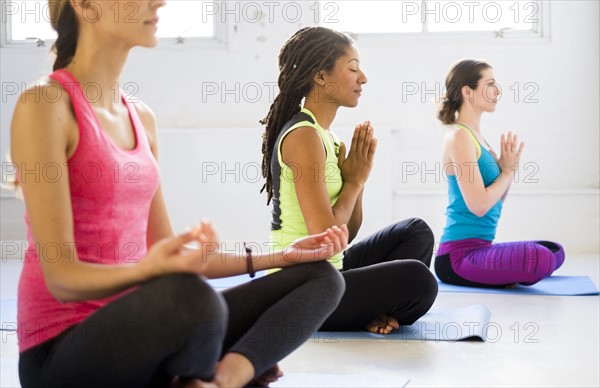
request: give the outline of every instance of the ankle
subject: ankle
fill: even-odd
[[[254,377],[255,372],[253,364],[244,356],[238,353],[227,353],[218,364],[215,374],[214,382],[220,387],[242,387],[252,380]]]

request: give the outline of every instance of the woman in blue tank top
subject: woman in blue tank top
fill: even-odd
[[[511,133],[501,136],[500,158],[496,155],[481,135],[480,120],[483,112],[494,112],[500,92],[495,80],[492,67],[485,62],[467,59],[453,66],[446,78],[446,95],[438,113],[438,119],[448,127],[445,133],[443,159],[445,170],[448,174],[448,188],[449,204],[446,211],[447,219],[435,262],[435,272],[443,282],[467,286],[496,287],[509,286],[519,283],[527,285],[533,284],[550,275],[564,263],[564,249],[557,243],[545,241],[529,241],[493,244],[503,204],[518,166],[524,144],[518,143],[517,136]]]

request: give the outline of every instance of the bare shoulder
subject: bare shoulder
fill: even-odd
[[[15,115],[25,113],[30,113],[33,111],[55,115],[63,113],[68,113],[71,111],[70,104],[70,99],[68,93],[61,87],[59,83],[49,78],[44,78],[32,84],[20,94],[16,104]]]
[[[322,141],[315,128],[308,126],[303,126],[295,129],[285,136],[281,146],[284,162],[288,163],[288,161],[296,161],[297,158],[302,157],[302,159],[313,160],[317,160],[325,157],[325,152]],[[295,160],[290,160],[291,157]]]
[[[284,141],[285,142],[293,143],[298,146],[302,146],[305,144],[309,145],[313,145],[317,143],[321,143],[321,139],[315,128],[308,126],[301,126],[293,130],[285,136]]]
[[[28,87],[19,97],[14,112],[11,136],[19,137],[24,136],[30,137],[30,140],[37,139],[43,139],[49,137],[59,137],[68,140],[72,134],[73,128],[76,128],[77,123],[72,109],[69,94],[55,81],[47,78],[39,81]]]
[[[444,137],[444,142],[446,147],[465,149],[475,149],[475,147],[471,135],[464,129],[454,125],[448,125],[446,129]]]
[[[445,132],[444,137],[445,141],[450,143],[461,142],[466,139],[469,139],[469,134],[463,129],[458,126],[454,125],[446,125],[445,128]]]
[[[445,162],[455,161],[476,161],[478,158],[478,150],[470,134],[465,130],[458,126],[447,126],[444,141],[444,158]]]

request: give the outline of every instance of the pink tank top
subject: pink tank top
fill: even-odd
[[[128,109],[137,144],[133,150],[125,150],[117,146],[102,128],[81,86],[69,72],[63,69],[53,73],[50,77],[59,83],[70,98],[79,129],[79,142],[74,153],[68,161],[68,167],[74,227],[74,242],[64,242],[73,253],[76,249],[79,260],[102,264],[123,264],[134,263],[146,256],[146,236],[150,205],[159,184],[159,170],[151,151],[146,133],[134,106],[121,94],[121,99]],[[61,303],[52,296],[46,287],[28,217],[26,213],[28,246],[18,289],[18,332],[19,348],[21,352],[55,337],[68,328],[79,323],[99,308],[123,295],[127,291],[104,299],[72,303]],[[36,247],[51,258],[52,244],[43,246]]]

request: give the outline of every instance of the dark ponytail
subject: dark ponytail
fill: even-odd
[[[274,147],[280,131],[286,122],[299,112],[302,100],[311,90],[313,86],[313,77],[320,71],[332,72],[337,59],[345,54],[347,48],[353,44],[351,38],[344,34],[324,27],[306,27],[296,32],[283,46],[279,55],[279,64],[280,74],[278,80],[279,93],[272,104],[266,117],[259,122],[266,126],[263,136],[262,151],[263,156],[262,171],[266,181],[261,192],[266,189],[267,193],[267,205],[273,196],[272,178],[270,166],[274,151]]]
[[[445,84],[446,94],[443,98],[437,113],[437,117],[442,123],[447,125],[455,123],[457,115],[463,103],[462,89],[465,85],[474,90],[477,88],[479,82],[482,77],[482,72],[487,69],[492,68],[489,64],[483,61],[469,59],[465,59],[454,65],[449,72],[446,78]]]
[[[77,19],[73,8],[69,0],[49,0],[49,6],[51,25],[57,31],[58,36],[52,47],[52,51],[57,55],[53,67],[54,71],[61,69],[69,65],[73,58],[76,50],[79,31],[79,23]]]

